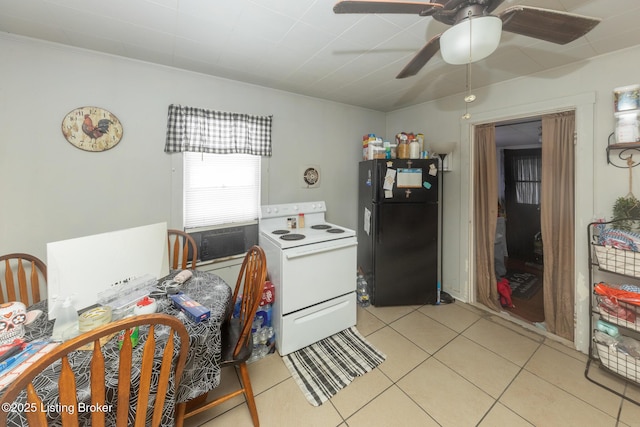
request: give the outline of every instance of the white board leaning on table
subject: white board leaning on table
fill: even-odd
[[[98,294],[125,281],[151,274],[156,280],[169,274],[167,234],[167,226],[165,222],[50,243],[47,244],[48,290],[48,306],[53,308],[56,300],[72,297],[74,307],[78,310],[94,305],[98,300]],[[54,310],[49,310],[49,319],[55,318]]]

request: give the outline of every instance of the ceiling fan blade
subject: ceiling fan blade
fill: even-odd
[[[422,16],[427,16],[431,15],[444,6],[437,2],[402,1],[384,0],[341,0],[336,3],[333,9],[334,13],[376,13],[415,14]]]
[[[419,72],[424,66],[440,49],[440,40],[441,34],[438,34],[428,41],[427,43],[411,60],[395,78],[400,79],[413,76]]]
[[[503,25],[502,30],[558,44],[566,44],[573,41],[586,34],[599,23],[601,19],[574,14],[566,12],[523,6],[515,6],[507,9],[498,15],[503,20]]]

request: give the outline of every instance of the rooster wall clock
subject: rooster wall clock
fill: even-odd
[[[62,132],[68,142],[82,150],[96,152],[105,151],[112,148],[120,142],[123,134],[123,129],[122,125],[116,116],[108,111],[98,107],[82,107],[73,110],[64,117],[62,124]]]

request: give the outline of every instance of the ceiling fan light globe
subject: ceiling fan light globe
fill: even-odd
[[[440,39],[440,49],[444,62],[454,65],[460,65],[475,62],[483,59],[487,57],[496,50],[500,42],[502,31],[502,20],[495,16],[482,16],[466,19],[451,27],[443,33]],[[470,41],[472,44],[470,48]]]

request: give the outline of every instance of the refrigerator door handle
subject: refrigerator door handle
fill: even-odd
[[[287,260],[293,259],[311,255],[319,254],[320,253],[327,252],[350,247],[357,246],[357,242],[352,242],[350,243],[344,244],[327,247],[314,250],[309,250],[297,252],[289,253],[285,251]]]

